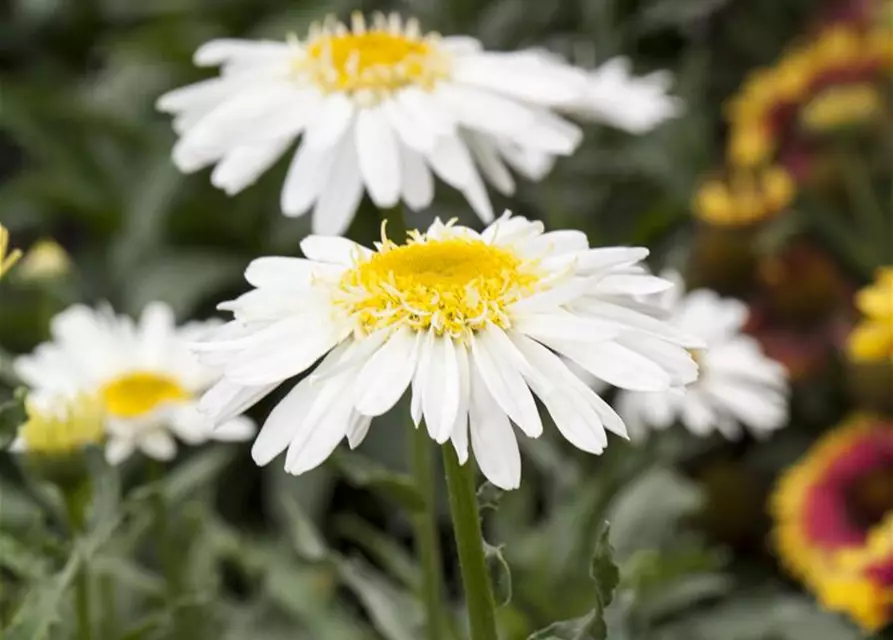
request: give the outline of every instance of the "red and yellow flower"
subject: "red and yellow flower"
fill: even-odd
[[[866,630],[875,631],[893,620],[893,423],[866,414],[854,417],[846,424],[823,437],[779,482],[772,501],[772,511],[776,522],[775,539],[778,553],[783,564],[811,590],[826,608],[846,613]]]

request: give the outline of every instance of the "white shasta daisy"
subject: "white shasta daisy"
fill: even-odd
[[[686,349],[701,345],[699,341],[646,314],[631,296],[662,291],[671,285],[636,266],[649,253],[645,248],[589,248],[585,233],[567,230],[544,233],[542,224],[506,214],[482,232],[436,220],[426,233],[411,232],[403,245],[383,237],[374,251],[341,237],[309,236],[300,245],[306,258],[264,257],[248,266],[245,278],[256,288],[221,307],[235,315],[214,337],[195,346],[212,365],[223,369],[223,379],[203,397],[199,406],[216,421],[225,421],[245,410],[289,378],[309,372],[270,413],[251,451],[256,462],[263,466],[287,449],[284,468],[295,475],[320,465],[345,436],[354,448],[364,439],[373,418],[390,410],[411,386],[411,414],[417,426],[423,419],[430,435],[438,444],[451,440],[461,463],[468,459],[469,441],[481,471],[498,487],[519,487],[521,460],[512,421],[529,437],[538,438],[543,428],[533,394],[539,398],[565,438],[581,450],[599,454],[607,444],[606,429],[624,437],[627,431],[618,415],[563,362],[559,354],[619,387],[662,392],[678,380],[692,381],[697,369]]]
[[[643,437],[649,428],[664,430],[680,419],[692,433],[703,436],[715,430],[730,439],[741,437],[741,423],[758,436],[785,426],[788,416],[788,383],[785,367],[764,355],[757,340],[741,332],[749,314],[746,305],[735,299],[721,298],[715,291],[700,289],[684,294],[684,285],[678,274],[664,274],[665,278],[673,279],[678,285],[664,294],[660,304],[669,314],[668,322],[678,330],[703,337],[707,346],[706,350],[694,352],[701,371],[697,381],[687,386],[681,384],[664,392],[643,392],[621,391],[615,406],[627,424],[633,437]]]
[[[174,114],[174,129],[181,135],[173,151],[174,162],[187,173],[215,164],[211,183],[232,195],[252,184],[301,138],[281,190],[281,209],[286,216],[301,216],[313,208],[313,233],[339,235],[347,228],[366,190],[378,208],[390,208],[402,202],[415,211],[430,205],[434,194],[434,176],[462,192],[483,222],[493,221],[493,209],[481,175],[501,193],[512,194],[516,184],[509,167],[527,179],[539,180],[550,170],[555,157],[573,154],[582,137],[581,129],[555,112],[562,109],[601,117],[612,111],[615,123],[635,116],[639,94],[618,92],[619,84],[598,79],[554,56],[531,50],[508,53],[485,51],[475,38],[422,33],[416,20],[377,14],[370,25],[356,12],[349,27],[331,18],[312,26],[307,38],[286,41],[212,40],[198,49],[193,60],[200,66],[221,66],[220,76],[174,90],[159,98],[158,109]]]
[[[213,324],[194,322],[177,328],[171,308],[156,301],[145,308],[138,323],[127,317],[114,315],[109,308],[94,310],[82,305],[73,306],[53,318],[51,323],[52,341],[39,345],[32,354],[18,357],[14,363],[15,372],[31,389],[28,402],[38,410],[58,413],[54,407],[67,405],[59,399],[93,397],[99,401],[107,438],[106,456],[112,465],[121,462],[137,449],[156,460],[171,459],[176,453],[175,435],[190,445],[210,440],[246,440],[255,433],[254,425],[245,418],[233,418],[212,431],[212,424],[196,409],[198,395],[217,381],[218,375],[199,362],[188,345],[209,331]],[[27,448],[27,437],[17,442],[17,448]]]

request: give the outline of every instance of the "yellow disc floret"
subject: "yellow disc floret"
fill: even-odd
[[[345,274],[340,283],[338,303],[355,319],[359,333],[368,334],[389,326],[407,326],[416,331],[426,331],[431,327],[439,334],[462,340],[491,323],[506,329],[511,324],[505,308],[533,290],[539,281],[533,261],[525,260],[509,250],[490,245],[477,238],[454,237],[443,239],[429,239],[415,233],[404,245],[397,245],[385,239],[379,251]]]
[[[181,401],[189,398],[189,393],[174,379],[166,375],[152,372],[135,371],[114,379],[104,385],[100,392],[105,408],[110,415],[119,418],[134,418],[146,414],[165,403]]]
[[[307,73],[316,84],[326,92],[344,92],[374,102],[384,94],[411,85],[430,91],[438,81],[449,74],[449,60],[438,44],[438,34],[421,35],[417,21],[407,20],[405,27],[398,13],[387,18],[380,14],[375,15],[372,27],[367,29],[363,15],[355,13],[352,20],[352,30],[332,19],[311,29],[311,35],[305,46],[305,56],[296,65],[297,71]]]
[[[59,401],[49,408],[37,408],[33,402],[27,403],[28,420],[20,427],[19,434],[28,452],[39,455],[58,456],[73,453],[87,445],[102,442],[104,430],[102,402],[97,398],[90,395],[83,394]]]
[[[893,268],[887,267],[878,270],[877,278],[874,284],[859,291],[856,297],[856,305],[864,316],[849,335],[847,343],[847,350],[851,360],[859,362],[893,359]]]

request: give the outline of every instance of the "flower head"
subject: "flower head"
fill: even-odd
[[[781,559],[791,572],[817,593],[825,607],[846,612],[868,630],[877,630],[893,619],[893,493],[893,425],[868,416],[856,416],[847,424],[831,432],[819,441],[798,464],[786,472],[779,482],[773,498],[772,508],[776,524],[776,544]]]
[[[426,233],[412,232],[402,244],[384,235],[374,251],[342,238],[310,236],[300,244],[306,258],[266,257],[250,263],[245,277],[256,289],[220,306],[235,315],[213,338],[195,346],[211,364],[222,368],[225,378],[205,395],[200,405],[216,422],[236,415],[291,377],[310,371],[269,415],[252,449],[254,460],[263,466],[287,449],[286,470],[297,475],[322,463],[345,436],[353,448],[363,440],[373,418],[391,409],[411,385],[411,413],[417,426],[423,418],[431,437],[441,444],[450,439],[462,463],[468,458],[469,441],[482,472],[497,486],[514,489],[520,483],[520,455],[511,420],[529,437],[539,437],[543,428],[532,394],[538,396],[567,440],[587,452],[600,453],[607,444],[606,429],[623,436],[627,430],[615,412],[577,377],[558,355],[563,355],[591,373],[620,387],[656,391],[693,380],[697,370],[686,349],[701,342],[657,320],[632,295],[664,290],[670,284],[647,274],[638,264],[648,250],[633,248],[590,249],[585,235],[574,230],[545,233],[540,223],[505,215],[481,233],[450,223],[435,222]]]
[[[138,323],[105,309],[93,310],[77,304],[53,318],[51,325],[53,341],[38,346],[34,353],[17,358],[14,364],[16,372],[31,389],[34,406],[50,405],[56,397],[93,397],[101,408],[102,424],[108,436],[106,455],[111,463],[120,462],[137,449],[154,458],[165,460],[173,457],[177,448],[172,434],[192,445],[211,439],[247,439],[253,434],[253,426],[244,419],[230,421],[215,431],[196,409],[196,396],[215,382],[218,376],[214,371],[200,364],[188,349],[188,343],[209,330],[210,325],[196,322],[177,328],[171,309],[161,302],[146,306]],[[24,442],[32,448],[25,431]]]
[[[46,399],[42,402],[33,398],[26,403],[27,411],[27,420],[19,429],[17,437],[12,446],[12,450],[29,452],[31,454],[50,457],[64,457],[76,452],[88,445],[101,443],[104,438],[104,417],[102,404],[97,397],[82,393],[71,396],[59,396]]]
[[[796,193],[794,180],[782,167],[774,166],[760,170],[737,170],[725,180],[711,179],[702,184],[695,196],[693,207],[695,215],[701,220],[712,225],[724,227],[741,227],[764,221],[772,218],[790,206]]]
[[[286,216],[300,216],[313,209],[313,232],[336,235],[346,230],[365,191],[379,208],[391,208],[401,201],[415,211],[432,202],[435,176],[462,193],[483,222],[493,221],[493,210],[483,179],[505,194],[513,194],[516,182],[509,167],[530,180],[541,180],[558,157],[572,154],[582,139],[582,130],[556,112],[569,111],[608,120],[641,132],[679,108],[659,100],[667,79],[657,76],[638,81],[626,77],[623,65],[613,65],[593,77],[554,55],[539,51],[487,52],[474,38],[423,32],[416,20],[375,14],[370,24],[357,12],[347,26],[330,17],[312,27],[304,38],[291,37],[287,42],[218,40],[205,43],[194,55],[198,66],[221,65],[221,76],[169,92],[158,100],[158,109],[175,114],[174,127],[181,136],[172,155],[179,169],[189,172],[216,164],[210,180],[231,195],[250,185],[301,138],[281,192],[281,209]]]
[[[0,279],[14,266],[21,256],[21,251],[17,249],[10,251],[8,249],[9,234],[5,227],[0,224]]]
[[[643,436],[649,428],[666,429],[679,418],[694,435],[705,435],[716,430],[729,439],[740,437],[740,422],[758,436],[777,429],[787,423],[788,383],[785,368],[764,354],[756,340],[741,331],[748,317],[747,307],[737,300],[721,297],[711,290],[701,289],[685,294],[681,279],[676,274],[669,276],[677,281],[677,287],[664,295],[663,305],[670,314],[668,322],[679,331],[704,337],[706,349],[693,352],[699,368],[698,379],[685,387],[681,385],[658,392],[622,391],[617,403],[618,411],[628,425],[633,436]]]
[[[856,304],[864,317],[851,333],[847,343],[847,350],[850,357],[854,362],[881,362],[893,359],[893,268],[887,267],[879,270],[876,282],[872,285],[861,290],[856,297]]]

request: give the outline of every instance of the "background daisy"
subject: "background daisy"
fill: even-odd
[[[138,449],[148,456],[160,460],[172,459],[176,452],[174,435],[190,445],[210,440],[243,440],[251,437],[255,429],[248,419],[235,417],[214,428],[196,409],[197,395],[214,383],[217,374],[198,362],[188,348],[188,342],[206,333],[212,324],[195,322],[177,328],[171,308],[156,301],[145,308],[138,322],[114,314],[109,307],[96,310],[80,305],[73,306],[54,318],[51,324],[53,340],[38,346],[32,354],[16,358],[14,365],[16,373],[31,389],[29,401],[39,408],[52,407],[58,396],[95,395],[101,404],[107,438],[106,456],[111,464],[120,463]]]
[[[706,341],[706,349],[693,351],[699,371],[697,381],[687,386],[679,380],[671,389],[659,393],[622,391],[617,400],[617,409],[624,418],[634,436],[642,437],[649,428],[664,430],[679,420],[695,435],[704,435],[716,430],[729,439],[740,437],[740,422],[758,436],[785,426],[788,416],[788,386],[786,373],[783,367],[763,354],[756,340],[742,332],[748,313],[746,305],[734,299],[724,299],[713,291],[702,289],[685,294],[681,278],[676,274],[670,274],[677,285],[663,296],[663,306],[669,313],[668,323],[679,330],[700,336]]]

